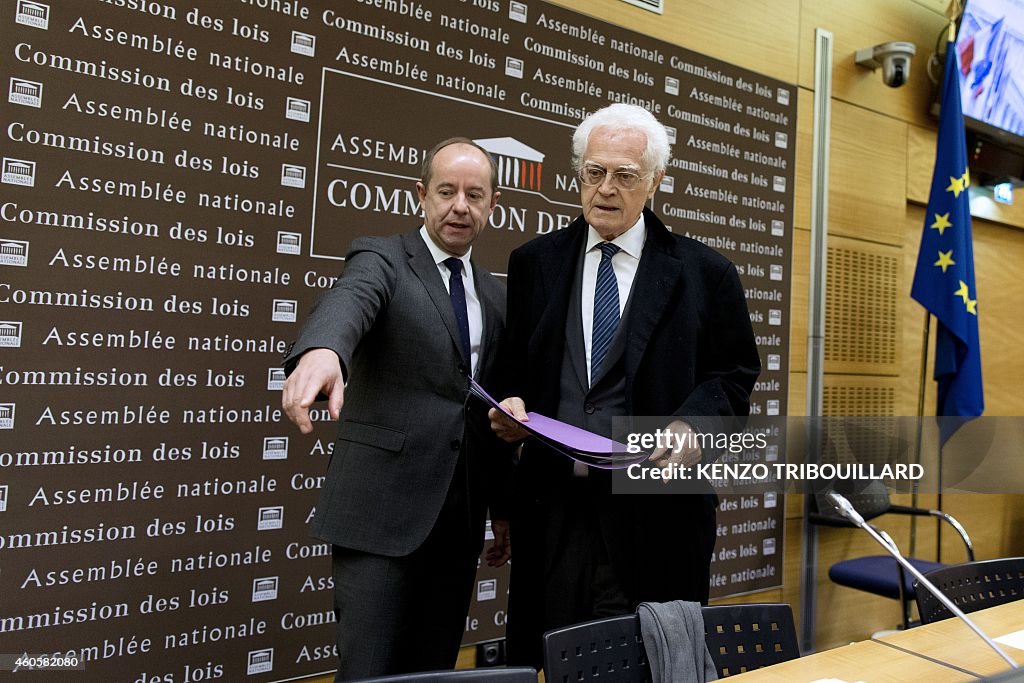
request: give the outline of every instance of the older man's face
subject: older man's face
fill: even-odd
[[[619,130],[606,127],[598,127],[591,132],[582,160],[584,169],[595,166],[605,169],[608,173],[598,185],[581,184],[581,203],[585,219],[605,240],[611,240],[626,231],[636,223],[646,202],[659,184],[663,173],[654,173],[643,167],[641,160],[646,146],[646,135],[638,129]],[[612,175],[617,172],[632,173],[641,177],[634,189],[622,189]]]

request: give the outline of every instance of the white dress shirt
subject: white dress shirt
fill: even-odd
[[[472,247],[465,255],[458,257],[463,263],[463,267],[461,275],[466,296],[471,353],[471,374],[475,376],[479,363],[483,327],[482,308],[475,287],[472,267],[470,262]],[[432,241],[424,225],[420,230],[420,234],[432,256],[441,274],[446,290],[450,293],[450,281],[451,273],[443,261],[454,256],[442,250]]]
[[[612,266],[618,285],[620,321],[629,296],[638,267],[647,232],[642,212],[637,222],[629,229],[610,242],[621,248],[612,258]],[[590,377],[594,312],[594,300],[598,268],[602,255],[597,245],[606,241],[593,227],[589,227],[583,266],[581,297],[581,312],[588,380],[594,380]]]

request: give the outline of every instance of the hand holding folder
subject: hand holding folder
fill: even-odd
[[[631,453],[626,445],[608,438],[534,412],[527,413],[529,419],[525,421],[518,420],[492,397],[474,380],[470,378],[470,392],[493,408],[502,412],[532,436],[551,448],[578,462],[600,469],[624,469],[633,464],[648,460],[649,454],[641,451]]]

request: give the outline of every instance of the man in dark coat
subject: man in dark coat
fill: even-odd
[[[527,408],[609,437],[613,419],[624,416],[665,416],[668,428],[681,437],[702,429],[700,417],[746,415],[760,364],[744,295],[735,267],[723,256],[697,241],[672,234],[645,205],[661,182],[670,152],[665,130],[646,109],[618,103],[595,113],[581,123],[573,137],[573,160],[580,177],[582,215],[564,230],[537,238],[514,251],[509,259],[506,346],[503,355],[507,409],[521,419]],[[527,439],[516,469],[511,531],[516,547],[510,590],[508,649],[511,662],[541,665],[541,636],[546,630],[599,617],[632,612],[640,601],[708,600],[710,561],[715,544],[717,500],[712,490],[690,495],[612,495],[610,473],[586,467]],[[653,454],[659,464],[694,464],[712,455],[691,447]],[[508,442],[524,439],[523,429],[492,409],[492,429]]]

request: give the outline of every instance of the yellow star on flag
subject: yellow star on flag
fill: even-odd
[[[949,220],[949,212],[942,214],[935,214],[935,222],[930,227],[939,231],[942,236],[945,228],[953,226]]]
[[[939,259],[932,265],[941,267],[944,274],[949,266],[955,265],[955,261],[952,260],[951,255],[953,250],[952,249],[945,252],[939,251],[938,253]]]
[[[945,189],[948,191],[952,191],[955,197],[958,197],[960,193],[964,191],[965,187],[964,184],[965,180],[964,176],[956,178],[950,176],[950,185]]]
[[[966,188],[970,186],[970,182],[969,169],[966,169],[963,175],[964,187]]]
[[[966,303],[966,307],[968,312],[972,314],[977,315],[977,300],[972,300],[968,299]]]
[[[969,300],[969,293],[967,284],[961,280],[959,282],[960,288],[953,294],[956,296],[960,296],[966,304]]]

